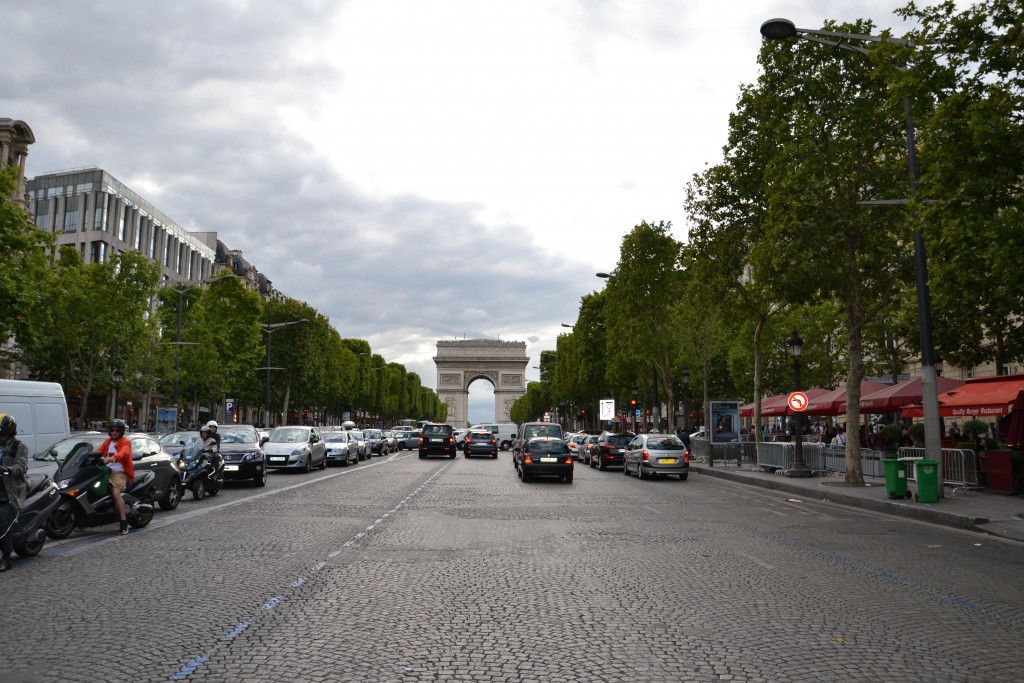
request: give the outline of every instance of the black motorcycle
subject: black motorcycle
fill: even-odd
[[[57,486],[47,474],[30,474],[26,476],[27,486],[27,494],[13,527],[13,549],[20,557],[27,558],[37,555],[43,547],[46,539],[44,527],[50,515],[61,502]]]
[[[223,479],[222,474],[223,460],[219,458],[214,459],[210,450],[204,448],[201,439],[197,439],[183,449],[179,463],[179,468],[182,472],[182,484],[183,490],[190,490],[195,500],[200,500],[206,495],[215,496],[221,488]]]
[[[60,493],[60,503],[49,516],[44,527],[46,535],[53,539],[62,539],[70,535],[75,528],[99,526],[117,522],[119,518],[116,506],[110,493],[103,486],[106,471],[102,466],[102,458],[98,452],[81,449],[68,455],[54,477]],[[135,479],[122,494],[125,507],[127,523],[134,528],[142,528],[148,525],[153,518],[154,510],[153,483],[156,475],[151,471],[136,472]]]

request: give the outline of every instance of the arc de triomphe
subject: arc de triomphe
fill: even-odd
[[[440,400],[448,405],[448,422],[459,427],[467,423],[469,386],[474,381],[481,378],[490,381],[494,388],[495,408],[495,422],[509,422],[510,409],[515,400],[526,393],[525,371],[529,362],[525,342],[478,339],[472,340],[441,341],[437,342],[437,354],[433,359],[437,368],[437,392]]]

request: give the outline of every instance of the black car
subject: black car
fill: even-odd
[[[547,437],[538,437],[520,445],[520,449],[514,454],[517,474],[524,482],[536,476],[555,476],[567,483],[572,483],[573,475],[574,459],[565,441],[559,438]]]
[[[143,471],[153,471],[156,476],[153,482],[153,497],[163,510],[172,510],[177,507],[181,496],[181,472],[178,466],[178,460],[167,452],[156,439],[147,434],[139,433],[124,436],[131,442],[133,466],[137,474]],[[72,478],[78,468],[69,456],[82,450],[97,451],[108,436],[97,432],[76,435],[57,443],[43,455],[58,463],[61,467],[54,473],[53,478],[58,484]],[[74,467],[74,471],[63,469],[65,461]]]
[[[489,430],[471,430],[466,434],[463,446],[464,454],[467,458],[473,455],[490,455],[492,459],[496,459],[498,455],[499,446],[496,435]]]
[[[609,467],[622,467],[624,463],[625,448],[629,445],[635,435],[631,433],[618,433],[606,432],[600,436],[590,452],[590,458],[589,465],[603,471]]]
[[[364,429],[363,432],[365,441],[369,450],[370,455],[384,456],[388,453],[386,440],[384,440],[382,430],[376,429]]]
[[[457,449],[455,443],[454,430],[451,425],[436,423],[423,425],[419,442],[419,458],[424,459],[431,455],[444,455],[450,458],[455,458]]]
[[[266,486],[267,476],[267,460],[259,442],[259,437],[253,425],[219,425],[218,432],[221,437],[220,452],[225,464],[223,473],[225,480],[240,480],[251,479],[256,487]]]

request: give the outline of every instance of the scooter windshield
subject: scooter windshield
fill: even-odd
[[[91,455],[96,452],[96,447],[87,443],[81,443],[72,450],[63,461],[54,477],[56,479],[59,474],[59,478],[66,479],[75,476],[82,467],[84,466]]]

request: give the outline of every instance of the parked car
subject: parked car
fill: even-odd
[[[400,450],[396,434],[394,431],[387,430],[382,432],[382,440],[386,442],[387,446],[387,452],[390,453]]]
[[[590,467],[603,471],[610,467],[622,467],[625,450],[635,435],[627,432],[620,433],[606,432],[599,437],[590,452]]]
[[[200,436],[198,431],[178,431],[160,435],[157,439],[167,452],[177,458],[181,453],[183,449],[190,445],[196,439]]]
[[[220,453],[225,463],[223,474],[225,481],[236,480],[252,480],[254,486],[261,487],[266,486],[267,468],[266,456],[261,445],[262,441],[254,427],[246,424],[219,425],[217,432],[221,436]]]
[[[525,482],[536,476],[556,476],[566,483],[572,483],[574,462],[564,439],[551,437],[538,437],[531,439],[521,446],[519,450],[513,456],[516,465],[517,475]]]
[[[423,426],[418,448],[420,458],[424,459],[431,455],[443,455],[453,459],[456,455],[454,431],[451,425],[439,423],[433,423]]]
[[[588,434],[578,447],[578,459],[581,463],[589,465],[591,463],[593,451],[597,444],[599,436],[597,435]]]
[[[688,479],[690,451],[677,436],[669,434],[640,434],[633,438],[626,448],[624,459],[624,474],[628,476],[635,472],[640,479],[671,475],[678,475],[680,482]]]
[[[497,436],[488,430],[471,430],[465,435],[464,454],[467,459],[472,455],[490,455],[492,459],[498,458],[498,445]]]
[[[325,444],[318,428],[302,426],[284,426],[274,429],[264,446],[269,468],[276,469],[298,469],[309,473],[313,467],[326,468],[327,462]]]
[[[172,510],[177,507],[181,496],[181,472],[178,466],[178,458],[171,456],[152,435],[137,433],[125,435],[131,441],[133,466],[136,472],[150,470],[156,475],[153,484],[153,496],[162,510]],[[106,439],[108,435],[98,432],[86,432],[76,434],[55,444],[49,450],[33,455],[33,461],[48,461],[55,466],[37,469],[31,467],[30,472],[38,472],[49,469],[55,480],[59,477],[68,478],[64,473],[58,473],[57,469],[73,453],[77,453],[81,450],[96,451]]]
[[[348,429],[350,442],[353,442],[357,455],[359,461],[370,459],[371,455],[365,436],[362,430]]]
[[[415,430],[411,432],[401,432],[398,440],[399,442],[400,450],[409,449],[418,449],[421,434],[420,430]]]
[[[382,437],[382,431],[378,429],[364,429],[363,432],[369,455],[375,455],[382,456],[387,454],[386,446]]]
[[[321,433],[324,439],[326,450],[326,455],[328,464],[336,462],[340,463],[343,467],[347,467],[351,463],[358,463],[359,459],[358,454],[353,447],[357,442],[350,442],[349,436],[349,432],[342,430],[324,431]]]

